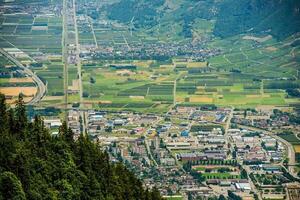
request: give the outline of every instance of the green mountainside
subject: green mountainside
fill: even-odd
[[[74,142],[72,130],[68,130],[65,123],[60,129],[58,137],[51,137],[48,131],[44,126],[42,120],[37,116],[33,122],[28,122],[26,115],[26,111],[21,96],[19,99],[15,109],[9,109],[5,103],[4,95],[0,95],[0,185],[0,200],[13,199],[17,200],[28,199],[67,199],[71,200],[78,199],[96,199],[119,200],[125,199],[132,200],[157,200],[161,199],[159,192],[155,189],[149,191],[144,189],[140,180],[138,179],[120,163],[113,164],[109,162],[108,154],[101,151],[99,147],[84,136],[81,136]]]
[[[124,23],[130,23],[132,19],[133,20],[137,26],[145,27],[147,26],[151,26],[156,25],[157,21],[156,19],[159,14],[160,13],[158,9],[163,5],[165,1],[163,0],[153,0],[149,1],[143,0],[142,1],[138,0],[121,0],[121,1],[115,4],[108,8],[107,13],[108,11],[108,16],[110,19],[117,20]]]
[[[191,30],[196,19],[215,20],[214,35],[222,38],[232,36],[243,33],[270,34],[280,39],[284,38],[300,31],[300,0],[240,0],[183,0],[179,1],[169,0],[170,1],[160,0],[148,1],[144,0],[140,1],[136,0],[121,0],[117,3],[113,4],[108,7],[107,11],[109,19],[117,20],[123,23],[129,23],[133,19],[136,28],[145,28],[157,25],[159,22],[180,23],[183,29],[183,35],[187,38],[191,37]]]
[[[269,1],[261,0],[241,0],[237,1],[233,0],[225,0],[221,5],[219,14],[216,23],[214,31],[215,35],[223,37],[232,36],[237,34],[249,32],[254,33],[260,33],[267,32],[276,37],[281,39],[300,31],[300,0],[267,0]]]

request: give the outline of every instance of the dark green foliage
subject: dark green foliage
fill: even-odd
[[[300,91],[298,89],[288,88],[290,89],[286,89],[286,93],[287,92],[289,96],[294,97],[300,97]]]
[[[71,199],[99,199],[120,200],[124,199],[133,200],[140,200],[147,199],[152,200],[161,199],[160,195],[156,188],[150,191],[144,190],[141,181],[136,178],[133,173],[128,170],[121,163],[111,164],[107,153],[102,151],[98,145],[93,143],[86,137],[82,135],[75,141],[73,139],[73,132],[68,128],[65,122],[60,129],[58,137],[52,137],[44,126],[43,121],[40,117],[35,117],[33,122],[27,121],[26,112],[21,95],[15,109],[8,109],[5,103],[3,95],[0,95],[0,160],[0,200],[9,199]]]
[[[171,11],[174,16],[169,23],[174,21],[179,22],[182,27],[181,35],[186,38],[190,38],[193,36],[192,32],[194,23],[197,19],[216,20],[214,35],[222,37],[229,37],[243,33],[256,34],[270,34],[279,39],[282,39],[300,31],[300,0],[266,0],[225,0],[221,1],[215,0],[207,0],[203,1],[195,0],[185,0],[180,3],[180,7],[175,10],[171,10],[165,3],[165,0],[153,0],[149,1],[143,0],[122,0],[107,7],[108,18],[128,24],[132,21],[134,25],[133,29],[144,28],[149,28],[155,26],[160,22],[166,20],[165,16],[169,16],[167,11]],[[291,46],[297,46],[300,42],[295,42]]]
[[[215,128],[221,128],[221,130],[224,130],[223,126],[218,125],[214,125],[213,124],[209,125],[192,125],[190,132],[191,130],[191,132],[206,131],[211,131]]]
[[[24,193],[21,182],[18,179],[14,173],[8,172],[4,172],[0,174],[0,200],[4,200],[8,199],[13,200],[22,200],[26,199],[25,197],[25,193]]]
[[[299,145],[300,143],[300,141],[293,132],[287,131],[280,133],[277,135],[290,143],[294,145]]]
[[[264,84],[264,88],[269,89],[293,89],[298,88],[300,87],[300,83],[295,81],[268,81]]]
[[[242,200],[242,198],[231,191],[229,189],[228,194],[228,196],[230,200]]]
[[[94,77],[90,77],[90,82],[91,84],[95,84],[96,83],[96,79]]]
[[[271,0],[267,1],[261,0],[225,0],[220,7],[220,11],[217,19],[215,28],[214,32],[217,36],[226,37],[248,32],[253,33],[270,33],[278,38],[283,38],[300,31],[300,14],[299,10],[300,6],[300,1],[296,0],[284,0],[280,1],[276,0]]]
[[[114,4],[110,7],[108,9],[108,16],[110,19],[117,20],[124,23],[130,23],[133,18],[133,22],[136,28],[141,27],[152,26],[158,23],[156,19],[158,14],[159,14],[157,9],[165,3],[165,0],[153,0],[149,1],[143,0],[144,1],[138,0],[122,0],[119,2]]]
[[[225,196],[224,195],[220,195],[218,199],[219,200],[226,200]]]
[[[241,178],[244,179],[248,179],[248,174],[245,169],[242,169],[241,172]]]

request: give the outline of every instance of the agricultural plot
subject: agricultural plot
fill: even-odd
[[[36,86],[31,78],[27,77],[25,77],[21,74],[20,73],[16,73],[16,67],[11,67],[12,65],[5,57],[1,56],[0,57],[0,93],[1,93],[9,97],[8,103],[14,103],[19,93],[23,93],[25,96],[24,101],[26,102],[30,101],[35,94],[36,94],[37,90]]]
[[[47,95],[50,96],[62,96],[63,94],[63,65],[60,63],[54,62],[50,64],[48,64],[46,69],[36,69],[36,72],[38,76],[42,78],[42,79],[47,85]]]
[[[291,77],[295,74],[297,69],[297,65],[295,61],[295,55],[292,50],[292,47],[285,44],[292,42],[292,39],[288,39],[284,42],[280,43],[274,39],[270,39],[266,41],[258,43],[258,42],[249,40],[245,40],[243,36],[237,36],[232,38],[225,41],[215,41],[209,45],[213,47],[220,47],[224,52],[220,55],[209,59],[210,66],[223,70],[229,71],[233,69],[237,69],[245,73],[254,74],[262,76],[268,78]]]
[[[83,76],[83,85],[86,101],[92,101],[97,104],[99,103],[100,108],[112,110],[123,110],[144,111],[148,110],[151,112],[165,112],[173,102],[173,89],[174,87],[172,82],[164,81],[168,78],[168,74],[155,80],[150,78],[152,73],[146,66],[148,62],[136,62],[140,67],[136,70],[117,70],[104,66],[100,68],[85,68],[85,72]]]
[[[292,133],[282,133],[277,135],[290,143],[294,145],[300,145],[300,139],[297,137]]]
[[[289,101],[298,101],[295,99],[286,99],[285,89],[284,84],[281,88],[277,87],[271,89],[278,89],[276,90],[269,90],[270,89],[268,82],[256,81],[262,77],[250,74],[230,73],[222,73],[209,73],[189,74],[177,83],[177,101],[186,104],[213,104],[225,106],[228,105],[232,105],[238,107],[254,107],[258,105],[272,105],[276,106],[281,105],[285,105]]]
[[[43,82],[47,84],[47,96],[59,96],[63,95],[63,69],[60,56],[61,56],[62,20],[61,16],[54,15],[44,15],[46,16],[38,15],[33,17],[31,14],[19,14],[1,15],[0,20],[1,25],[0,32],[0,48],[15,48],[26,53],[31,58],[26,60],[19,58],[19,60],[28,63],[40,63],[43,67],[35,67],[31,66],[31,69],[41,78]]]
[[[243,108],[253,108],[260,105],[282,106],[300,102],[299,100],[287,97],[285,90],[286,85],[290,84],[294,87],[299,87],[299,81],[288,81],[268,80],[262,81],[266,76],[251,72],[218,70],[205,70],[207,63],[203,62],[180,62],[175,59],[170,63],[143,62],[135,61],[134,64],[138,65],[137,70],[116,70],[110,69],[108,64],[96,67],[86,67],[84,77],[83,85],[87,100],[98,101],[102,101],[107,104],[109,103],[112,105],[101,105],[101,107],[109,108],[124,109],[133,108],[135,103],[137,109],[143,107],[137,103],[144,103],[151,108],[158,106],[165,105],[171,106],[174,101],[174,80],[177,79],[176,90],[176,103],[180,104],[189,105],[216,104],[214,105],[225,106],[230,105]],[[96,82],[91,84],[91,76]],[[273,77],[276,72],[271,72]],[[121,60],[118,64],[124,64]],[[272,70],[266,68],[267,72]],[[246,57],[240,53],[241,57]],[[192,68],[198,70],[189,70]],[[276,82],[275,86],[273,82]]]
[[[237,107],[254,107],[261,105],[281,106],[299,103],[297,99],[287,98],[285,88],[287,84],[291,84],[298,89],[300,83],[294,80],[299,62],[296,58],[300,54],[299,48],[292,48],[289,44],[294,40],[290,37],[281,43],[271,37],[261,38],[244,35],[228,38],[224,40],[216,38],[206,44],[207,48],[221,49],[220,55],[211,57],[204,62],[190,61],[182,61],[181,57],[176,57],[166,62],[150,61],[132,61],[137,66],[137,70],[114,70],[108,67],[109,63],[103,61],[87,66],[83,65],[83,92],[84,100],[104,109],[120,110],[125,109],[143,111],[155,111],[162,112],[167,110],[173,104],[175,96],[176,103],[192,105],[213,104],[224,106],[231,105]],[[47,96],[63,96],[63,66],[61,62],[61,56],[62,20],[61,16],[33,16],[24,14],[0,15],[0,47],[15,47],[21,49],[34,59],[36,58],[44,66],[32,69],[48,84]],[[123,26],[108,24],[85,17],[78,17],[79,41],[81,46],[105,45],[111,47],[111,51],[117,54],[119,49],[127,49],[134,45],[146,43],[168,42],[185,43],[186,39],[182,35],[182,21],[170,24],[168,18],[173,16],[166,14],[165,20],[160,20],[158,24],[146,30],[135,29],[132,33],[128,25]],[[197,19],[192,24],[193,41],[211,36],[215,21]],[[77,70],[76,66],[69,66],[68,81],[69,87],[76,89]],[[78,100],[78,95],[70,95],[69,100],[73,102]],[[115,61],[114,64],[121,64],[125,61]],[[288,83],[278,79],[279,78],[286,78]],[[178,80],[175,89],[174,80]],[[42,55],[47,55],[41,60]],[[51,60],[51,56],[57,57]]]

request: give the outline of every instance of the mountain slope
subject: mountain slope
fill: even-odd
[[[250,32],[251,33],[269,33],[278,38],[281,39],[300,31],[300,1],[296,0],[250,0],[241,0],[237,1],[233,0],[225,0],[221,5],[219,14],[216,23],[215,27],[214,34],[221,37],[225,37],[232,36],[237,34]]]
[[[133,19],[136,28],[153,27],[161,21],[171,23],[169,24],[182,22],[183,34],[187,37],[191,37],[191,30],[196,19],[216,20],[214,31],[214,35],[221,37],[228,37],[243,33],[253,33],[257,34],[266,33],[271,34],[277,38],[282,39],[295,33],[300,31],[300,0],[233,0],[183,0],[179,1],[169,0],[156,0],[152,1],[140,0],[120,0],[120,2],[110,5],[107,10],[109,19],[117,20],[123,23],[129,23]]]
[[[122,0],[119,2],[114,4],[107,9],[108,16],[110,19],[117,20],[123,23],[130,23],[133,19],[137,27],[151,26],[155,25],[157,23],[156,19],[159,14],[159,9],[165,2],[165,0],[153,0],[149,1],[145,0]]]

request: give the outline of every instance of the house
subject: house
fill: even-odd
[[[237,190],[245,191],[249,190],[247,191],[251,190],[251,186],[250,183],[235,183],[235,186]]]
[[[181,136],[184,137],[189,137],[189,131],[187,130],[185,130],[181,132]]]
[[[164,158],[160,160],[161,164],[167,166],[174,166],[175,164],[175,159],[173,158]]]

